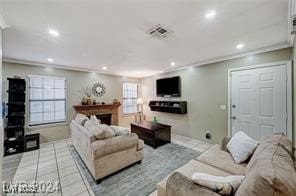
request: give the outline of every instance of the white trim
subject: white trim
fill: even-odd
[[[112,72],[108,71],[102,71],[94,70],[86,68],[78,68],[62,65],[57,65],[44,63],[38,62],[29,61],[17,59],[7,58],[3,57],[3,62],[20,64],[34,66],[50,68],[67,70],[78,71],[92,73],[96,73],[108,75],[112,75],[125,77],[136,78],[141,78],[139,77],[132,77],[124,75],[122,75]]]
[[[193,63],[189,65],[186,65],[167,70],[162,71],[158,73],[146,76],[140,77],[142,76],[133,76],[123,75],[118,73],[94,70],[86,68],[78,68],[62,65],[56,65],[39,62],[36,62],[18,59],[9,58],[3,57],[3,62],[14,63],[20,64],[37,66],[60,69],[69,70],[88,72],[92,72],[97,73],[109,75],[123,76],[128,77],[142,79],[159,75],[160,74],[168,73],[177,71],[185,69],[192,67],[210,64],[213,63],[221,62],[222,61],[234,59],[256,54],[268,52],[281,49],[292,47],[292,43],[284,42],[286,43],[282,43],[259,49],[250,51],[246,51],[246,52],[234,55],[231,55],[210,59],[203,61]]]
[[[292,90],[293,92],[292,85],[292,61],[281,61],[279,62],[274,62],[270,63],[253,65],[230,69],[228,71],[228,137],[231,137],[231,128],[232,130],[231,121],[231,115],[232,117],[231,108],[231,74],[232,72],[246,70],[259,68],[268,67],[280,65],[286,65],[287,75],[287,113],[288,117],[287,122],[287,137],[292,140],[292,116],[293,118],[292,111]]]
[[[3,29],[9,28],[9,25],[8,24],[2,15],[0,13],[0,27]]]

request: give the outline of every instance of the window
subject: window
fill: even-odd
[[[50,124],[51,123],[65,122],[66,120],[66,89],[65,85],[66,79],[62,78],[42,76],[35,76],[31,75],[29,78],[29,125],[33,126],[34,125]]]
[[[126,82],[124,83],[123,84],[123,114],[130,114],[137,113],[138,109],[137,108],[138,88],[140,86],[136,83],[130,83]]]

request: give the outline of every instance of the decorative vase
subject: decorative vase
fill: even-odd
[[[113,101],[113,103],[118,103],[118,99],[114,98]]]
[[[87,105],[92,105],[93,100],[89,97],[87,99]]]
[[[83,105],[87,105],[87,100],[84,96],[81,101],[82,106]]]
[[[93,99],[93,100],[92,104],[95,105],[96,105],[96,99]]]
[[[158,122],[158,121],[154,115],[152,122],[153,124],[157,124]]]
[[[100,103],[103,105],[105,105],[105,102]]]

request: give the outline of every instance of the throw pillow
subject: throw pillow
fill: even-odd
[[[98,126],[101,131],[103,131],[103,133],[98,137],[96,138],[101,139],[111,138],[115,136],[115,134],[112,128],[109,126],[105,124],[99,124]]]
[[[130,134],[130,130],[128,128],[117,126],[111,126],[111,127],[115,134],[115,136],[128,135]]]
[[[221,176],[215,176],[204,173],[197,172],[192,175],[192,181],[195,183],[208,188],[215,192],[216,192],[222,195],[234,195],[235,192],[242,182],[244,180],[245,176],[241,176],[235,175],[223,177]]]
[[[77,114],[75,117],[75,121],[77,121],[80,125],[84,126],[85,122],[90,119],[86,116],[86,115],[78,113]]]
[[[99,139],[102,134],[103,134],[103,130],[99,128],[98,124],[95,122],[91,120],[87,120],[84,125],[85,128],[93,134],[94,134],[97,139]]]
[[[231,138],[227,145],[227,148],[231,154],[233,158],[236,163],[241,163],[245,161],[252,155],[258,144],[258,142],[247,136],[244,132],[240,131],[239,131]]]
[[[91,115],[90,117],[90,121],[91,120],[99,124],[101,124],[101,120],[99,119],[97,119],[96,115]]]
[[[227,145],[231,138],[227,137],[224,137],[222,141],[221,150],[228,152],[229,152],[227,148]]]
[[[99,124],[96,122],[92,120],[87,120],[84,126],[84,127],[90,131],[92,133],[93,133],[98,140],[101,140],[113,137],[115,136],[115,134],[110,126],[103,124]]]

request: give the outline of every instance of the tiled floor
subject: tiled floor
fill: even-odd
[[[82,196],[87,195],[94,195],[89,185],[80,171],[80,169],[73,158],[68,148],[71,143],[70,139],[53,143],[45,144],[41,146],[40,150],[23,153],[23,155],[15,174],[13,182],[19,181],[34,182],[32,181],[42,182],[40,181],[46,182],[50,181],[51,182],[58,185],[59,191],[55,191],[52,193],[24,194],[27,195],[34,195],[38,196],[45,195]],[[10,195],[16,195],[14,194],[7,194]]]
[[[179,135],[173,134],[172,135],[172,142],[186,147],[189,148],[194,149],[194,150],[202,152],[209,148],[212,145],[208,143],[203,141],[187,137]]]
[[[36,181],[45,181],[58,182],[60,191],[49,194],[41,193],[35,194],[36,196],[43,195],[58,195],[69,196],[67,195],[75,196],[94,195],[89,185],[71,154],[68,147],[71,143],[71,139],[51,143],[42,144],[39,150],[23,153],[23,155],[17,155],[6,157],[5,156],[3,166],[4,176],[3,180],[7,182],[13,179],[13,181],[25,181],[29,182]],[[212,145],[202,141],[178,135],[172,134],[172,142],[198,151],[203,152]],[[151,195],[155,195],[154,191]],[[4,168],[9,165],[10,167]],[[29,193],[24,195],[30,195]]]

